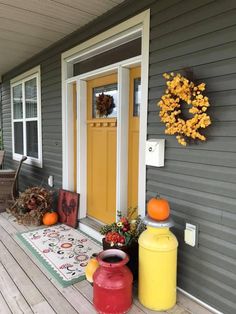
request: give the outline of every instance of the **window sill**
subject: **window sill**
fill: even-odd
[[[42,168],[43,167],[42,164],[42,160],[37,159],[32,157],[27,156],[27,160],[23,162],[25,163],[23,164],[26,164],[38,167],[38,168]],[[20,161],[23,155],[17,154],[13,154],[13,160],[18,161]]]

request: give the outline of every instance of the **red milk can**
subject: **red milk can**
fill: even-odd
[[[120,314],[127,313],[130,308],[132,304],[132,288],[133,276],[126,264],[129,260],[128,255],[124,252],[120,250],[116,249],[110,249],[100,253],[97,257],[100,266],[95,272],[93,276],[93,301],[95,309],[101,314]]]

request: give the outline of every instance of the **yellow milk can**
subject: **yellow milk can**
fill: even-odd
[[[168,310],[174,306],[176,302],[176,282],[177,260],[177,251],[178,243],[176,238],[172,232],[168,229],[173,225],[172,219],[168,219],[165,221],[156,221],[148,217],[144,218],[144,222],[147,226],[147,230],[142,233],[139,239],[139,271],[138,294],[139,300],[141,304],[150,309],[160,311]]]

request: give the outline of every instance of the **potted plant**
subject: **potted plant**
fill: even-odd
[[[122,250],[128,254],[130,258],[129,262],[127,265],[133,273],[134,279],[136,279],[138,274],[138,239],[140,235],[145,229],[145,225],[143,224],[140,215],[136,219],[132,218],[136,210],[135,208],[133,209],[128,209],[128,215],[124,216],[118,211],[118,221],[104,226],[100,229],[100,234],[104,235],[103,242],[103,248],[104,250],[113,248]]]

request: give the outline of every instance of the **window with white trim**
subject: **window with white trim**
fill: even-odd
[[[41,103],[40,72],[40,68],[38,67],[16,78],[11,81],[12,118],[12,135],[13,155],[13,159],[18,160],[24,155],[28,157],[27,162],[41,167],[42,165],[42,156],[41,123]]]

